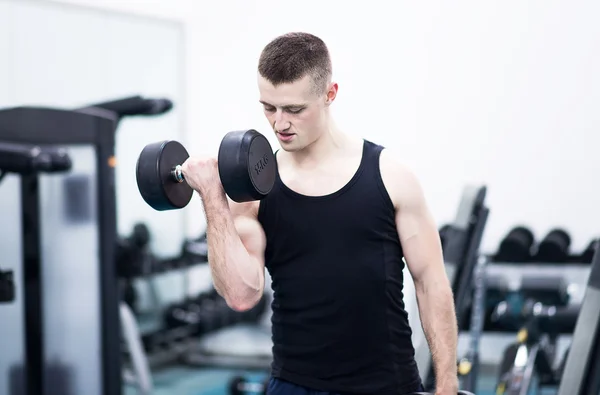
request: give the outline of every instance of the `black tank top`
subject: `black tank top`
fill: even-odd
[[[325,196],[311,197],[294,192],[282,182],[278,173],[274,188],[260,204],[258,218],[266,234],[267,242],[265,256],[266,266],[271,276],[274,299],[272,304],[273,376],[316,390],[357,394],[396,395],[420,390],[421,381],[415,360],[410,328],[403,301],[403,255],[395,222],[395,210],[383,183],[379,168],[379,157],[383,147],[365,140],[360,166],[351,180],[337,192]]]

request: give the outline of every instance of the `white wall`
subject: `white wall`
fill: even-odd
[[[0,1],[4,11],[0,15],[0,52],[5,56],[0,63],[0,107],[11,107],[23,105],[75,108],[98,102],[136,95],[151,97],[167,97],[175,103],[173,110],[159,117],[130,118],[122,120],[116,136],[116,156],[119,162],[116,168],[118,229],[121,234],[129,234],[134,223],[141,221],[148,223],[153,233],[153,245],[158,255],[171,256],[178,254],[185,231],[185,212],[158,213],[145,204],[138,191],[135,179],[135,166],[139,153],[147,142],[171,138],[180,140],[183,128],[185,105],[182,72],[184,68],[183,32],[180,23],[100,11],[39,1]]]
[[[206,3],[193,0],[137,1],[61,0],[183,20],[187,27],[187,144],[194,154],[215,154],[222,135],[232,129],[253,127],[267,133],[269,129],[258,104],[254,70],[261,48],[274,36],[292,30],[310,31],[324,38],[332,50],[335,77],[341,87],[334,109],[339,124],[347,130],[400,151],[421,177],[435,217],[440,224],[453,219],[463,183],[483,180],[489,187],[489,201],[492,211],[484,241],[484,250],[494,250],[508,228],[520,222],[531,226],[539,238],[552,226],[565,226],[574,237],[574,248],[581,248],[600,230],[600,215],[594,206],[600,195],[594,184],[598,162],[593,153],[598,142],[600,85],[600,54],[597,45],[600,27],[597,21],[600,5],[597,1],[491,2],[444,2],[374,1],[356,4],[308,0],[298,4],[269,0],[228,0]],[[197,197],[188,213],[198,221],[188,229],[194,234],[205,226]]]

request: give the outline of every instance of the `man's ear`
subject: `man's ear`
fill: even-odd
[[[326,94],[326,105],[331,105],[335,99],[337,95],[338,89],[338,84],[334,82],[330,84]]]

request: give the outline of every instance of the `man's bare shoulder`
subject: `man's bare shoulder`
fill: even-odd
[[[402,161],[401,155],[385,147],[380,154],[380,169],[382,180],[393,203],[395,208],[397,209],[408,204],[412,204],[417,203],[423,199],[423,193],[421,184],[416,174],[408,164]]]

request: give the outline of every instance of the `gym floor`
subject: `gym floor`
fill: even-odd
[[[172,367],[157,372],[153,372],[154,388],[153,395],[229,395],[228,387],[230,379],[234,376],[241,375],[253,381],[255,380],[260,381],[266,377],[266,373],[249,372],[241,370],[217,369],[204,369],[180,367]],[[132,387],[126,387],[125,395],[138,395],[137,390]]]
[[[229,381],[233,376],[241,374],[251,380],[262,381],[265,377],[265,373],[250,372],[246,372],[242,370],[235,371],[226,369],[200,369],[180,367],[172,367],[153,374],[154,384],[154,390],[153,395],[229,395],[228,386]],[[494,389],[496,380],[495,367],[483,367],[478,386],[477,395],[495,395]],[[131,387],[127,387],[124,395],[137,395],[137,390]],[[550,395],[554,393],[552,390],[542,392],[545,395]]]

